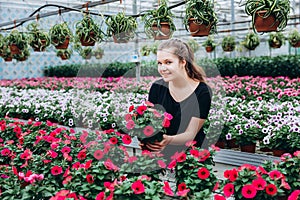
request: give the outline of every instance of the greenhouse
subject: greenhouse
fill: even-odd
[[[0,200],[60,200],[64,199],[83,200],[169,200],[173,199],[194,200],[300,200],[300,24],[300,0],[104,0],[98,1],[72,0],[18,0],[12,1],[0,0]]]

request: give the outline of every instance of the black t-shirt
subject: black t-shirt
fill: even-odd
[[[210,88],[205,82],[200,82],[199,84],[193,93],[181,102],[176,102],[171,95],[168,87],[168,83],[162,80],[164,79],[159,79],[153,83],[150,89],[148,100],[154,104],[156,108],[161,109],[169,113],[173,116],[170,126],[167,130],[167,135],[175,135],[181,133],[185,131],[192,117],[195,117],[203,119],[207,119],[210,110],[212,93]],[[202,127],[197,134],[194,140],[197,141],[196,146],[200,147],[205,137]]]

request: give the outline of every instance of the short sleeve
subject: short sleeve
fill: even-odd
[[[148,101],[149,101],[154,104],[157,104],[158,94],[159,93],[158,89],[159,89],[157,84],[155,83],[153,83],[150,88],[150,90],[148,96]]]
[[[204,91],[203,91],[201,95],[198,98],[199,103],[200,115],[199,117],[202,119],[207,119],[208,117],[209,112],[211,105],[211,95],[212,97],[210,90],[208,89]]]

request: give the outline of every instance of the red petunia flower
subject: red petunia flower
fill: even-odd
[[[94,178],[91,174],[87,174],[86,177],[87,182],[90,184],[94,183]]]
[[[249,199],[252,198],[254,198],[256,195],[257,191],[253,185],[249,184],[245,185],[242,187],[242,196]]]
[[[279,179],[283,176],[281,172],[277,170],[274,170],[270,172],[269,175],[272,180],[278,180]]]
[[[226,198],[221,195],[217,194],[214,195],[214,200],[226,200]]]
[[[141,194],[145,192],[145,188],[144,185],[141,180],[138,180],[134,182],[131,186],[132,189],[135,194]]]
[[[252,181],[252,185],[257,189],[255,190],[264,190],[266,186],[266,182],[263,178],[260,178],[256,179]]]
[[[267,185],[265,189],[266,189],[266,193],[271,196],[273,196],[277,194],[277,188],[274,184],[271,184]]]
[[[71,149],[70,147],[66,146],[62,148],[61,151],[63,153],[68,153],[66,154],[70,153]]]
[[[51,172],[52,175],[58,175],[62,173],[62,167],[55,165],[57,166],[52,167]]]
[[[184,162],[186,159],[186,153],[185,152],[181,152],[177,155],[176,160],[178,162]]]
[[[151,126],[149,125],[145,127],[143,131],[144,135],[148,137],[152,135],[154,131],[154,128]]]
[[[169,196],[174,196],[174,194],[169,184],[169,182],[165,181],[164,180],[164,184],[163,189],[165,194]]]
[[[139,115],[143,115],[146,110],[147,110],[147,106],[143,105],[139,106],[138,105],[137,112]]]
[[[224,192],[225,197],[229,197],[234,194],[234,184],[230,183],[228,183],[224,186],[223,190],[223,194]]]
[[[118,139],[115,137],[111,137],[113,138],[109,138],[111,139],[109,140],[111,144],[115,145],[116,144],[118,143]]]
[[[184,183],[180,183],[178,186],[178,191],[182,191],[187,189],[186,186],[187,185],[183,182]]]
[[[204,167],[201,168],[200,167],[197,173],[199,178],[203,180],[208,178],[210,175],[210,173],[208,169]]]
[[[132,142],[131,136],[125,134],[124,136],[123,134],[122,141],[123,143],[128,145],[129,144]]]
[[[128,122],[127,120],[126,127],[129,131],[130,130],[134,128],[135,126],[135,124],[133,120],[129,120]]]
[[[132,104],[129,108],[129,112],[130,112],[134,110],[134,106]]]
[[[95,159],[99,160],[103,158],[104,154],[101,150],[99,150],[99,149],[95,151],[94,154]]]

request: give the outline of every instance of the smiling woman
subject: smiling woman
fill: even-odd
[[[176,39],[172,39],[167,41],[162,42],[158,48],[157,55],[158,71],[162,77],[162,78],[153,83],[150,90],[148,100],[154,104],[155,104],[156,108],[161,109],[171,114],[173,118],[162,141],[152,144],[141,144],[153,151],[162,151],[166,157],[173,155],[174,152],[184,149],[187,142],[196,141],[196,146],[201,147],[199,146],[206,147],[201,143],[203,143],[205,136],[203,129],[203,125],[209,113],[211,102],[211,90],[207,84],[205,79],[206,75],[202,69],[194,64],[194,55],[190,47],[183,41]]]

